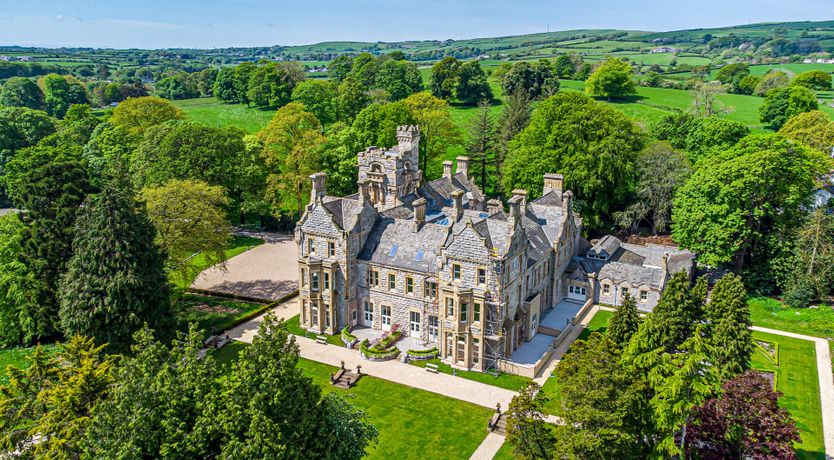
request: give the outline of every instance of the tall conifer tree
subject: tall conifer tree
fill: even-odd
[[[609,319],[607,333],[608,337],[621,347],[626,346],[631,338],[637,331],[640,324],[640,320],[634,298],[626,294],[622,303],[617,309],[613,316]]]

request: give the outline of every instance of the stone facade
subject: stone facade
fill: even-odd
[[[417,126],[402,126],[397,131],[398,144],[389,150],[371,147],[358,154],[358,194],[347,197],[327,196],[324,173],[313,174],[311,200],[296,228],[295,237],[299,250],[301,326],[318,333],[334,333],[346,326],[363,326],[388,331],[396,325],[427,347],[436,346],[445,361],[460,368],[483,370],[493,367],[536,334],[540,319],[566,296],[565,272],[580,242],[581,220],[572,212],[571,193],[564,190],[561,174],[544,175],[544,196],[529,202],[525,190],[516,190],[508,203],[509,213],[501,201],[487,200],[468,176],[468,158],[459,156],[455,173],[452,162],[445,163],[443,177],[427,183],[418,167],[420,132]]]

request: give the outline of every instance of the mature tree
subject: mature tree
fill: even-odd
[[[696,165],[705,158],[709,158],[707,154],[714,149],[726,149],[731,147],[751,132],[743,123],[712,116],[694,120],[685,139],[685,148],[688,158],[692,164]]]
[[[44,95],[44,106],[48,114],[61,119],[72,104],[88,104],[89,100],[86,88],[82,83],[72,77],[66,77],[55,74],[51,74],[42,78],[39,82]]]
[[[353,62],[353,57],[345,54],[341,54],[334,59],[328,64],[328,72],[330,77],[337,82],[343,81],[352,70]]]
[[[766,96],[769,91],[788,87],[790,83],[790,78],[784,72],[778,71],[773,71],[762,76],[759,83],[754,90],[754,94],[758,96]]]
[[[428,164],[442,157],[450,147],[461,144],[462,137],[451,115],[448,103],[431,95],[427,92],[419,92],[408,97],[404,101],[411,111],[415,122],[420,128],[421,135],[420,150],[421,170],[428,175]]]
[[[569,79],[573,76],[576,71],[577,67],[572,56],[567,54],[563,54],[556,58],[554,65],[554,69],[555,75],[559,78]]]
[[[774,238],[785,237],[794,229],[816,186],[816,178],[830,169],[822,154],[800,144],[795,144],[778,135],[751,135],[741,140],[735,147],[715,156],[713,161],[706,162],[676,194],[672,216],[674,238],[682,245],[697,252],[704,263],[714,266],[734,262],[737,270],[741,270],[746,262],[754,257],[765,263],[769,259]]]
[[[112,379],[111,371],[116,357],[103,355],[103,346],[96,346],[91,339],[75,336],[60,347],[54,357],[39,345],[30,356],[31,364],[24,369],[9,366],[9,384],[0,388],[0,447],[4,452],[17,451],[22,458],[79,459],[83,451],[82,441],[91,423],[91,412],[97,403],[106,398]]]
[[[525,188],[535,197],[541,195],[542,185],[541,176],[544,171],[559,172],[565,174],[566,187],[574,192],[578,207],[587,228],[597,228],[610,218],[614,208],[623,202],[633,185],[637,155],[642,146],[642,137],[637,127],[621,112],[580,93],[572,92],[558,94],[540,103],[533,114],[530,124],[511,142],[510,150],[503,166],[503,189]]]
[[[761,83],[763,77],[751,75],[747,75],[739,80],[735,87],[736,94],[753,95],[756,89]]]
[[[802,73],[796,76],[791,83],[791,85],[798,86],[803,86],[812,90],[825,91],[831,90],[832,86],[832,75],[826,72],[818,70],[813,70]]]
[[[548,60],[541,60],[533,64],[523,61],[517,63],[503,75],[501,82],[504,94],[511,94],[520,89],[524,91],[533,99],[547,98],[558,92],[559,86],[558,77],[555,73],[553,66]]]
[[[450,101],[455,95],[454,91],[458,86],[458,72],[461,66],[461,62],[451,56],[446,56],[432,66],[428,88],[432,95],[438,98]]]
[[[161,184],[171,179],[197,179],[212,185],[220,185],[231,191],[239,179],[237,165],[246,150],[242,140],[244,132],[234,127],[212,128],[188,121],[178,121],[163,124],[149,129],[132,156],[131,168],[134,184],[139,187]]]
[[[717,80],[724,84],[731,84],[734,80],[742,78],[750,74],[749,66],[745,63],[740,62],[726,65],[720,68],[715,78]]]
[[[730,273],[718,281],[713,289],[710,302],[705,307],[706,316],[711,325],[710,331],[711,335],[710,339],[714,349],[712,361],[724,379],[731,377],[748,369],[751,355],[753,351],[753,340],[750,328],[752,324],[747,303],[747,294],[740,277]]]
[[[327,175],[327,192],[336,196],[345,196],[357,191],[357,151],[353,149],[361,149],[354,133],[350,126],[342,122],[338,122],[331,125],[326,135],[327,143],[323,150],[321,159],[322,169]]]
[[[69,108],[64,117],[58,124],[58,132],[41,140],[41,145],[58,147],[65,144],[80,145],[84,145],[90,140],[91,136],[95,129],[101,121],[97,116],[93,115],[92,111],[89,105],[83,104],[74,104]]]
[[[0,107],[0,206],[8,201],[5,180],[5,165],[14,158],[17,151],[35,145],[44,138],[54,133],[57,128],[55,121],[44,112],[21,107]]]
[[[496,131],[496,142],[497,146],[495,159],[496,183],[496,192],[501,189],[503,181],[503,165],[510,147],[510,141],[528,125],[532,114],[532,101],[527,93],[522,88],[518,88],[513,92],[508,95],[502,105],[502,110],[498,120],[498,125]]]
[[[638,330],[640,323],[640,319],[635,300],[632,296],[626,293],[623,300],[622,304],[616,307],[616,310],[610,318],[608,322],[607,335],[614,343],[621,347],[626,346],[631,338]]]
[[[131,354],[115,369],[115,381],[110,390],[110,397],[95,407],[91,425],[84,440],[85,453],[82,458],[216,458],[219,454],[221,438],[220,428],[214,419],[221,408],[219,400],[220,374],[212,356],[201,359],[203,333],[192,326],[188,334],[180,333],[170,347],[154,339],[152,331],[144,327],[135,333]],[[135,414],[129,418],[124,414]]]
[[[82,157],[87,166],[90,178],[90,182],[94,189],[100,189],[104,178],[109,172],[113,165],[130,158],[139,143],[139,136],[132,134],[127,128],[120,126],[115,126],[109,122],[99,123],[91,135],[90,139],[84,147]]]
[[[475,116],[470,120],[469,127],[469,138],[468,153],[472,161],[470,171],[470,175],[475,178],[480,185],[481,190],[486,193],[487,189],[487,178],[493,179],[494,175],[494,149],[495,133],[494,122],[491,112],[491,104],[485,100],[479,103]]]
[[[458,73],[458,82],[456,88],[457,99],[466,104],[474,105],[478,104],[483,101],[491,102],[493,98],[493,93],[486,76],[481,66],[479,61],[468,61],[460,66]]]
[[[630,65],[617,58],[608,58],[605,62],[596,69],[588,78],[585,84],[585,93],[592,97],[603,98],[609,100],[621,98],[637,93],[632,77],[632,69]]]
[[[290,68],[284,65],[279,65],[279,63],[270,62],[258,66],[251,74],[248,81],[247,96],[248,101],[257,107],[262,108],[270,108],[281,107],[290,102],[292,92],[297,82],[294,78]]]
[[[688,457],[695,457],[707,460],[734,458],[779,459],[796,459],[794,444],[800,442],[799,432],[794,421],[786,409],[779,407],[778,403],[781,393],[773,390],[770,381],[757,372],[749,371],[723,383],[721,396],[711,398],[696,407],[687,427],[688,442],[686,452]]]
[[[818,109],[818,105],[815,94],[810,90],[802,86],[795,86],[793,87],[772,90],[768,92],[764,102],[759,108],[760,117],[760,121],[768,124],[771,129],[778,130],[791,118],[802,113]]]
[[[376,75],[374,87],[386,91],[392,101],[398,101],[422,90],[422,80],[416,64],[407,61],[387,60],[380,65]]]
[[[693,287],[686,273],[682,271],[673,275],[666,284],[657,305],[653,311],[654,319],[659,332],[659,339],[661,344],[667,352],[676,352],[686,340],[692,336],[694,329],[704,314],[704,305],[706,298],[706,282],[704,278],[699,279],[697,284]]]
[[[224,252],[231,238],[231,227],[226,216],[225,209],[228,205],[228,199],[223,188],[218,186],[210,186],[202,181],[173,179],[157,187],[149,187],[142,190],[141,194],[147,208],[148,217],[156,230],[156,244],[167,255],[168,269],[184,281],[195,278],[199,273],[199,269],[185,262],[196,254],[201,254],[209,267],[224,260]]]
[[[370,146],[377,146],[387,148],[396,144],[396,130],[398,126],[416,124],[411,110],[403,100],[398,102],[379,104],[371,104],[360,112],[356,117],[351,126],[352,136],[343,140],[352,142],[347,146],[354,156],[359,152]]]
[[[641,379],[636,379],[622,367],[618,345],[606,336],[595,332],[588,340],[575,342],[568,353],[555,369],[554,374],[560,386],[561,402],[555,414],[565,421],[555,429],[556,437],[555,455],[549,458],[608,458],[641,459],[647,457],[653,446],[651,420],[647,384]]]
[[[794,307],[807,307],[814,299],[825,299],[831,291],[834,284],[834,216],[826,212],[825,207],[820,207],[808,216],[799,231],[796,240],[792,260],[792,269],[783,287],[785,302]]]
[[[28,78],[20,77],[12,77],[5,82],[0,93],[0,105],[14,107],[25,107],[38,110],[43,110],[44,96],[37,84]]]
[[[225,381],[222,398],[224,402],[216,416],[215,421],[223,432],[222,458],[287,458],[358,459],[365,455],[365,448],[375,442],[378,433],[362,413],[339,401],[329,401],[322,397],[322,391],[298,368],[299,350],[295,340],[277,320],[271,313],[263,321],[251,347],[241,353],[239,360],[232,367],[232,376]]]
[[[27,299],[26,280],[27,272],[26,267],[20,260],[20,256],[25,228],[19,216],[15,213],[9,213],[0,217],[0,347],[5,348],[20,344],[29,343],[33,338],[34,330],[27,307]]]
[[[518,395],[514,396],[506,413],[506,439],[513,447],[513,452],[516,457],[527,460],[540,459],[544,460],[553,458],[556,440],[552,426],[544,418],[544,408],[548,399],[537,383],[530,381],[523,387]]]
[[[237,103],[239,99],[236,89],[235,80],[235,69],[232,67],[223,67],[218,73],[213,86],[213,95],[219,100],[226,103]]]
[[[87,175],[79,159],[79,149],[68,146],[56,147],[35,147],[22,151],[7,165],[9,193],[13,201],[20,204],[26,211],[22,216],[25,225],[20,256],[28,274],[26,283],[27,311],[27,334],[45,338],[55,335],[58,329],[58,307],[59,281],[66,269],[67,261],[72,253],[73,229],[78,209],[89,190]]]
[[[320,170],[322,148],[326,141],[321,132],[321,125],[315,116],[305,110],[303,104],[291,103],[278,110],[270,122],[257,134],[264,146],[263,155],[267,166],[276,172],[269,175],[267,192],[272,198],[274,211],[292,213],[297,217],[302,214],[304,206],[309,198],[310,184],[309,176]]]
[[[637,183],[634,191],[636,200],[623,211],[614,213],[615,220],[620,227],[636,231],[641,222],[648,223],[654,235],[666,231],[670,222],[674,195],[677,189],[683,185],[692,173],[689,163],[683,155],[664,142],[657,141],[650,144],[640,153],[637,162]]]
[[[164,271],[164,258],[154,243],[155,231],[145,214],[144,207],[137,203],[126,178],[116,175],[107,182],[100,193],[91,197],[81,209],[76,223],[72,257],[67,264],[67,271],[61,282],[60,315],[62,330],[67,334],[82,334],[92,337],[99,343],[108,343],[116,351],[127,350],[133,333],[147,323],[162,335],[170,333],[174,320],[169,301],[169,286]]]
[[[830,154],[834,148],[834,122],[826,113],[819,110],[815,110],[802,113],[791,118],[785,123],[779,131],[779,133],[790,139],[798,141],[803,143],[826,154]]]
[[[108,121],[115,126],[120,126],[125,128],[132,134],[142,134],[153,126],[158,125],[170,120],[184,118],[184,112],[167,100],[156,97],[140,97],[138,98],[129,98],[117,106],[110,114]]]
[[[234,81],[235,85],[235,91],[239,103],[249,106],[251,102],[247,95],[249,87],[249,83],[252,73],[256,70],[257,66],[254,62],[244,62],[235,67],[235,77]]]
[[[337,113],[336,100],[337,87],[331,82],[318,80],[308,80],[299,83],[293,91],[292,96],[293,101],[302,103],[322,124],[329,124],[335,121]]]
[[[695,116],[703,118],[718,115],[725,111],[722,105],[718,100],[717,95],[723,91],[720,86],[703,83],[696,83],[693,87],[691,91],[693,102],[691,109]]]
[[[179,72],[157,81],[155,87],[156,93],[161,97],[171,100],[197,98],[200,94],[194,74],[190,74],[185,72]]]
[[[681,352],[673,355],[666,354],[662,355],[657,366],[650,371],[647,379],[655,393],[650,402],[654,412],[654,421],[663,438],[655,449],[667,455],[681,455],[691,443],[687,436],[687,428],[694,415],[693,408],[703,403],[715,394],[720,381],[717,369],[711,364],[710,358],[715,352],[704,335],[703,326],[698,325],[691,336],[681,346]]]
[[[370,98],[364,87],[356,80],[352,78],[347,78],[340,83],[335,101],[339,120],[349,123],[353,122],[354,118],[370,103]]]

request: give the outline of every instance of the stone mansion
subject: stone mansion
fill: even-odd
[[[564,300],[574,299],[576,304],[591,300],[614,304],[629,288],[643,310],[651,309],[670,274],[681,269],[693,272],[693,254],[671,248],[628,245],[609,236],[592,246],[581,237],[582,221],[572,210],[572,193],[564,188],[561,174],[543,174],[543,196],[529,201],[526,190],[513,190],[506,210],[501,200],[487,200],[468,174],[468,157],[458,157],[454,174],[451,161],[445,161],[443,177],[426,183],[418,166],[419,127],[402,125],[397,131],[398,144],[389,150],[371,147],[358,154],[358,193],[344,198],[327,195],[324,172],[312,175],[311,201],[294,231],[299,250],[301,325],[312,332],[334,334],[346,326],[362,326],[386,331],[397,325],[409,336],[438,348],[441,359],[458,367],[482,371],[494,367],[539,333],[540,322]]]

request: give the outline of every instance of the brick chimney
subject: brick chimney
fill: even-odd
[[[563,190],[564,178],[561,174],[548,173],[544,175],[543,189],[542,196],[550,192],[550,191],[554,191],[561,194]]]
[[[669,254],[665,252],[661,258],[661,268],[662,274],[660,284],[660,290],[664,289],[667,280],[668,274],[668,262]]]
[[[451,194],[453,198],[454,214],[454,218],[456,222],[461,219],[463,215],[463,209],[462,198],[464,191],[459,189],[455,189]]]
[[[522,198],[521,204],[522,210],[525,208],[527,200],[528,192],[527,190],[523,189],[514,189],[512,192],[513,197],[518,196]]]
[[[466,177],[468,177],[468,169],[469,157],[465,156],[459,156],[456,158],[457,162],[457,168],[456,173],[462,173]]]
[[[490,199],[487,203],[487,211],[490,216],[498,213],[503,210],[503,206],[502,202],[498,199]]]
[[[443,177],[450,178],[452,177],[452,169],[453,163],[451,160],[447,160],[443,162]]]
[[[318,172],[308,177],[311,179],[312,185],[310,202],[315,203],[319,201],[322,197],[326,195],[326,173],[322,172]]]
[[[515,195],[507,202],[510,206],[510,220],[512,224],[513,229],[521,223],[521,204],[523,200],[523,196],[519,195]]]
[[[421,197],[416,200],[412,203],[413,209],[413,231],[418,232],[424,224],[425,222],[426,199]]]

